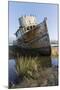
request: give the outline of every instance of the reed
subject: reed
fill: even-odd
[[[16,68],[19,75],[22,74],[24,76],[34,78],[34,77],[33,73],[38,71],[38,60],[37,62],[38,58],[39,57],[33,57],[29,56],[31,57],[24,56],[26,57],[20,56],[22,57],[17,58],[16,64]]]
[[[25,56],[24,58],[24,56],[20,56],[20,58],[18,55],[16,62],[16,68],[17,72],[21,79],[21,75],[22,77],[22,81],[18,84],[19,85],[15,87],[26,87],[41,86],[51,86],[58,85],[58,75],[57,77],[58,73],[55,69],[55,68],[58,69],[56,67],[54,68],[55,67],[51,68],[51,57],[45,56],[43,57],[39,56],[41,57],[36,56],[38,57],[34,57],[28,56],[30,57]]]

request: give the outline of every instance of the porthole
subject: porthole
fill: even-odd
[[[30,29],[32,29],[32,26],[30,26]]]

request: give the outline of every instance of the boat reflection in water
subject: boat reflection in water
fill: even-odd
[[[54,86],[58,85],[58,59],[59,58],[54,58],[53,59],[49,56],[50,57],[46,56],[48,57],[44,56],[43,58],[42,56],[40,57],[34,59],[36,60],[32,59],[31,58],[31,62],[33,62],[33,66],[32,71],[31,68],[29,68],[23,72],[21,72],[21,68],[23,67],[22,71],[23,70],[24,70],[24,64],[25,66],[26,62],[30,62],[30,60],[28,59],[24,60],[26,59],[22,60],[25,61],[25,65],[24,63],[22,67],[21,66],[18,73],[16,68],[17,64],[17,60],[11,60],[13,59],[9,60],[9,88],[16,88],[17,87],[18,88],[23,87],[21,88],[28,87],[33,87],[48,86]],[[18,61],[18,63],[21,63],[20,66],[22,64],[21,60],[20,61],[21,57]],[[54,63],[55,59],[57,60],[55,63],[54,65]],[[33,69],[35,66],[35,72]],[[28,66],[30,67],[32,65]],[[26,73],[24,73],[25,71],[26,71]],[[31,70],[27,70],[29,69],[30,69]],[[37,64],[37,68],[36,66]]]

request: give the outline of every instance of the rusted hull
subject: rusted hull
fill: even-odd
[[[44,21],[38,25],[28,32],[22,35],[22,37],[17,40],[17,46],[23,49],[20,49],[23,51],[21,51],[24,55],[25,53],[24,52],[28,53],[26,54],[29,55],[27,54],[38,55],[36,54],[41,55],[50,55],[51,54],[51,50],[50,41],[47,29],[47,26],[45,21]]]
[[[26,48],[15,46],[10,46],[9,49],[9,57],[12,58],[16,58],[18,56],[16,55],[21,56],[28,56],[26,57],[33,56],[50,56],[51,54],[51,47],[39,48]]]

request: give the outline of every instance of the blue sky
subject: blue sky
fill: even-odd
[[[32,15],[36,16],[38,23],[42,22],[45,16],[46,18],[47,16],[47,20],[48,24],[47,22],[48,26],[48,29],[50,40],[58,40],[58,5],[54,4],[48,4],[34,3],[26,3],[9,1],[9,38],[13,39],[12,38],[14,39],[15,38],[14,34],[17,30],[19,27],[19,23],[18,19],[20,16],[27,15]]]

